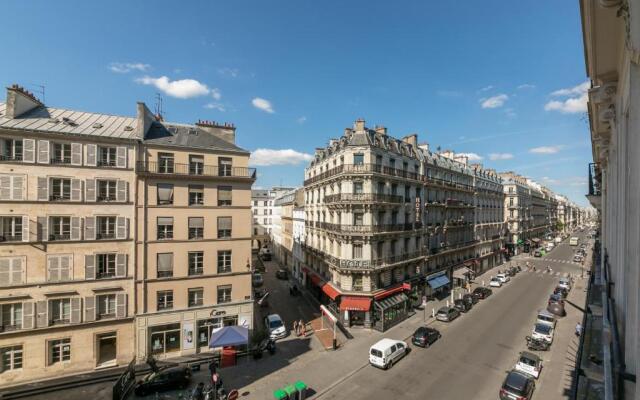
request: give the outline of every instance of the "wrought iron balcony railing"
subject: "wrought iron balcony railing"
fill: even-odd
[[[136,168],[137,173],[146,174],[173,175],[180,175],[196,177],[196,176],[211,177],[222,177],[241,178],[256,179],[256,169],[254,168],[224,166],[199,165],[197,169],[191,164],[159,163],[150,161],[146,162],[142,161],[137,163]]]
[[[404,196],[373,193],[339,193],[337,194],[329,195],[325,196],[324,201],[326,203],[395,203],[400,204],[404,202]]]

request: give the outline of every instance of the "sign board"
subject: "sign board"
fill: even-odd
[[[419,219],[421,208],[421,201],[420,197],[416,197],[415,202],[416,216],[417,214],[416,220],[419,221],[420,221],[420,217]]]
[[[369,268],[370,266],[370,260],[364,260],[354,259],[350,260],[346,259],[341,259],[340,262],[340,267],[345,268]]]
[[[189,349],[193,349],[195,345],[194,338],[194,326],[193,321],[184,321],[183,324],[183,349],[187,350]]]

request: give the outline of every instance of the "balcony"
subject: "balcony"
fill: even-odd
[[[399,224],[387,224],[365,225],[346,225],[321,222],[315,222],[316,226],[321,229],[343,234],[371,234],[395,232],[410,231],[423,228],[423,226],[421,222]]]
[[[380,203],[401,204],[405,201],[403,196],[374,193],[339,193],[325,196],[324,201],[327,204],[339,204]]]
[[[597,209],[601,209],[601,185],[602,175],[600,167],[598,163],[590,163],[588,173],[588,193],[586,196],[589,201],[591,205]]]
[[[107,233],[96,233],[96,240],[111,240],[116,238],[116,236],[114,232],[109,232]]]
[[[345,164],[331,169],[305,180],[303,185],[307,186],[341,174],[376,174],[420,181],[424,181],[426,177],[416,172],[412,172],[402,169],[398,169],[378,164]]]
[[[0,235],[0,242],[17,242],[22,241],[22,235],[20,234],[16,235],[6,234],[2,234],[4,235]]]
[[[69,241],[70,239],[70,233],[65,233],[63,234],[50,234],[49,237],[49,241]]]
[[[190,164],[172,164],[153,162],[138,162],[136,165],[136,172],[143,175],[160,176],[188,176],[191,178],[204,178],[209,179],[212,177],[218,177],[224,179],[229,179],[238,178],[256,180],[256,169],[254,168],[203,165],[196,169]]]
[[[24,159],[23,158],[22,154],[17,154],[13,155],[0,155],[0,161],[16,162],[20,162]]]
[[[71,164],[71,157],[66,157],[62,158],[51,158],[50,160],[50,164],[59,165],[67,165]]]

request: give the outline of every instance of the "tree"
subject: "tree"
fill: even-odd
[[[556,230],[559,231],[563,231],[564,229],[564,223],[561,221],[557,221],[556,224]]]

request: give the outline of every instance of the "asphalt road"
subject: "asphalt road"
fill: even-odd
[[[413,346],[410,354],[387,371],[380,370],[370,366],[366,366],[318,397],[325,399],[390,399],[394,398],[473,399],[495,399],[507,371],[513,367],[519,352],[526,349],[524,337],[530,333],[537,310],[545,307],[547,299],[558,281],[557,273],[580,273],[580,266],[566,261],[571,260],[574,249],[564,242],[543,258],[530,260],[539,270],[550,264],[554,274],[522,272],[501,288],[494,288],[494,295],[476,305],[471,312],[450,323],[437,322],[432,325],[441,331],[444,336],[429,349],[417,348]],[[545,388],[545,384],[557,386],[559,380],[551,376],[547,380],[545,375],[561,375],[562,371],[543,370],[543,374],[538,382],[534,399],[550,399],[563,397],[549,396],[545,393],[555,393],[554,388]],[[564,340],[564,345],[551,347],[563,357],[569,341]],[[563,330],[568,339],[573,331],[569,328]],[[548,352],[544,357],[551,358]]]

